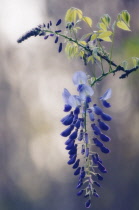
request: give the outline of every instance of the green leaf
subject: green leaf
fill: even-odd
[[[133,67],[139,66],[139,58],[135,57],[132,57],[133,66],[135,66]]]
[[[107,31],[107,28],[105,24],[101,22],[102,23],[99,23],[97,24],[98,28],[103,29],[101,30]]]
[[[84,51],[82,49],[79,53],[79,55],[82,59],[84,55]]]
[[[121,13],[121,16],[124,22],[129,26],[130,26],[130,15],[127,10],[123,10]]]
[[[111,20],[110,16],[107,14],[104,15],[104,16],[100,18],[101,22],[105,24],[103,25],[106,25],[107,29],[109,27]]]
[[[97,34],[93,34],[91,37],[90,41],[92,41],[96,39],[98,35]]]
[[[87,59],[87,62],[90,62],[91,61],[93,65],[94,61],[94,60],[93,56],[89,56]]]
[[[84,46],[88,45],[87,44],[86,41],[79,41],[78,43]]]
[[[88,33],[88,34],[83,35],[80,40],[82,40],[86,39],[92,35],[92,33]]]
[[[107,42],[111,42],[113,41],[109,38],[111,37],[103,37],[105,38],[100,38],[103,40]]]
[[[92,27],[92,23],[93,23],[92,19],[89,17],[84,16],[83,15],[82,20],[87,23],[90,27]]]
[[[112,32],[111,31],[107,31],[102,33],[97,37],[101,39],[108,37],[112,35]]]
[[[75,8],[71,8],[67,10],[65,17],[65,22],[76,22],[78,16],[79,19],[81,19],[83,15],[82,16],[82,11],[79,9]]]
[[[131,31],[127,25],[122,21],[118,21],[117,23],[117,27],[119,27],[119,28],[127,31]]]

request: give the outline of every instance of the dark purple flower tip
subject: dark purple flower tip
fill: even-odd
[[[69,104],[65,104],[63,112],[64,111],[65,112],[69,112],[72,108]]]
[[[106,131],[110,129],[110,128],[107,124],[103,122],[99,119],[98,120],[99,126],[101,129]]]
[[[92,106],[94,107],[94,111],[96,115],[101,115],[102,113],[102,111],[100,107],[99,107],[95,104]]]
[[[81,154],[84,155],[85,151],[85,147],[86,146],[82,145]]]
[[[44,37],[45,40],[48,39],[49,35],[47,35],[45,36]]]
[[[50,34],[51,37],[55,35],[56,34],[51,33],[53,34]]]
[[[98,198],[99,197],[98,193],[94,192],[93,195]]]
[[[106,121],[111,121],[112,119],[113,118],[109,115],[105,113],[102,113],[101,116],[102,119]]]
[[[109,137],[102,133],[100,135],[100,139],[105,142],[107,142],[111,140]]]
[[[62,124],[68,126],[66,125],[71,125],[72,121],[73,123],[73,119],[74,117],[73,112],[69,113],[71,114],[65,116],[65,117],[61,119]]]
[[[63,20],[59,19],[56,24],[56,26],[60,25],[62,21]]]
[[[93,138],[94,143],[97,147],[101,147],[100,148],[104,146],[97,138]]]
[[[86,152],[85,156],[88,157],[89,155],[89,148],[86,148]]]
[[[93,163],[96,164],[97,164],[97,160],[98,161],[96,157],[97,156],[93,154],[92,157]]]
[[[106,154],[110,152],[111,151],[107,148],[103,146],[103,147],[100,148],[102,152]]]
[[[73,140],[72,139],[68,139],[65,143],[65,145],[69,145]]]
[[[98,169],[103,173],[107,173],[106,169],[99,161],[98,163]]]
[[[84,190],[83,189],[79,191],[77,193],[78,197],[79,196],[83,194]]]
[[[86,209],[87,208],[90,208],[91,206],[91,200],[89,199],[85,204]]]
[[[65,137],[69,136],[73,129],[74,129],[74,125],[71,125],[61,133],[61,136]]]
[[[55,43],[57,43],[59,38],[58,35],[55,40]],[[71,107],[70,104],[69,106]]]
[[[48,22],[47,26],[48,30],[50,26]]]
[[[77,128],[70,136],[69,138],[73,140],[77,138],[78,130]]]
[[[101,185],[97,182],[95,181],[92,183],[99,187],[101,187]]]
[[[90,96],[86,96],[86,103],[90,103],[92,100]]]
[[[96,164],[98,163],[98,160],[101,164],[102,162],[102,161],[97,153],[95,154],[93,154],[92,157],[93,163]]]
[[[62,43],[60,43],[59,46],[58,52],[60,53],[62,50]]]
[[[77,115],[80,113],[80,108],[78,107],[76,107],[74,111],[74,114]]]
[[[52,21],[50,21],[50,26],[52,26]]]
[[[102,100],[102,102],[103,106],[107,108],[111,107],[111,104],[106,101],[107,100]]]
[[[74,175],[79,175],[80,173],[81,167],[79,167],[75,170]]]
[[[75,147],[74,146],[75,141],[73,140],[72,139],[71,143],[68,144],[65,149],[68,150],[70,150]]]
[[[99,174],[97,172],[97,176],[98,180],[102,181],[103,179],[103,177]]]
[[[69,155],[73,155],[77,153],[77,144],[75,144],[73,148],[68,152]]]
[[[101,132],[100,131],[99,127],[94,123],[95,124],[91,124],[91,126],[93,130],[95,135],[100,135]]]
[[[63,31],[62,30],[56,30],[55,33],[59,33]]]
[[[77,159],[72,168],[74,169],[78,168],[80,160],[79,158],[78,161]]]
[[[85,133],[85,143],[88,144],[88,133]]]
[[[100,161],[98,162],[102,163],[102,161],[98,154],[97,153],[95,154],[97,161]]]
[[[76,155],[75,155],[66,163],[70,165],[71,165],[75,163],[76,159]]]
[[[75,126],[78,130],[80,127],[80,119],[78,119],[75,124]]]
[[[84,134],[82,129],[81,128],[78,138],[78,139],[80,142],[83,138],[83,134]]]
[[[82,171],[80,177],[83,179],[85,176],[86,172],[84,171]]]

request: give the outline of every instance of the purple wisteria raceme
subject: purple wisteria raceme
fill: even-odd
[[[61,119],[62,124],[66,126],[66,129],[60,135],[67,138],[65,142],[66,148],[65,148],[68,152],[69,156],[68,165],[71,165],[74,170],[74,176],[79,176],[78,181],[76,188],[78,189],[77,195],[79,196],[83,195],[87,199],[85,203],[85,208],[90,208],[91,206],[92,197],[99,197],[96,188],[101,186],[98,181],[103,181],[103,176],[99,173],[108,173],[100,157],[97,152],[96,153],[94,149],[98,147],[99,151],[105,154],[109,153],[110,151],[104,144],[110,141],[110,137],[106,133],[111,128],[108,124],[113,118],[102,109],[108,108],[112,105],[107,101],[111,96],[112,91],[109,88],[94,104],[95,96],[93,99],[94,91],[89,83],[88,76],[83,72],[78,70],[73,76],[73,82],[76,87],[78,93],[77,95],[73,95],[65,88],[62,94],[65,105],[64,106],[64,111],[68,114]]]

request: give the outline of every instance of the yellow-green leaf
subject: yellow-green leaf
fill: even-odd
[[[105,24],[101,22],[102,23],[98,23],[98,27],[103,30],[106,31],[107,31],[107,28]]]
[[[65,17],[65,22],[76,22],[77,18],[77,15],[80,20],[82,17],[82,11],[80,9],[74,8],[69,8],[71,9],[67,10]]]
[[[92,23],[93,23],[92,19],[90,17],[86,17],[84,16],[83,15],[82,20],[87,23],[90,27],[92,27]]]
[[[130,15],[127,10],[123,10],[121,14],[121,16],[124,22],[129,26],[130,26]]]
[[[87,38],[92,35],[92,33],[88,33],[88,34],[83,35],[80,40],[83,40]]]
[[[103,24],[107,26],[105,27],[109,27],[111,20],[110,16],[107,14],[104,15],[104,16],[99,19],[103,22],[101,23],[105,23]]]
[[[132,57],[133,66],[135,66],[133,67],[139,66],[139,58],[135,57]]]
[[[84,46],[86,46],[88,44],[84,41],[79,41],[79,45],[80,44]]]
[[[122,21],[118,21],[117,23],[117,27],[121,28],[122,29],[127,31],[131,31],[127,25]]]
[[[82,59],[84,55],[84,51],[82,49],[79,54],[79,55]]]
[[[98,35],[97,34],[93,34],[91,37],[90,41],[92,41],[96,39]]]
[[[111,37],[103,37],[105,38],[100,38],[103,40],[108,42],[112,42],[113,41],[109,38]]]
[[[112,35],[112,32],[111,31],[107,31],[102,33],[97,37],[101,39],[104,38],[108,37]]]
[[[87,59],[87,62],[90,62],[91,61],[93,65],[94,61],[94,60],[93,56],[89,56]]]

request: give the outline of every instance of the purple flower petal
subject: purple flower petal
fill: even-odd
[[[100,97],[100,100],[107,100],[111,97],[112,93],[112,90],[110,88],[103,94],[104,95]]]
[[[89,199],[85,204],[86,209],[87,208],[90,208],[91,206],[91,200]]]
[[[64,104],[69,104],[69,98],[71,95],[67,89],[65,87],[64,90],[62,94],[64,102],[66,103]]]
[[[88,79],[86,74],[82,71],[77,71],[79,72],[75,72],[73,76],[73,81],[74,85],[78,85],[77,86],[80,84],[87,84]]]

